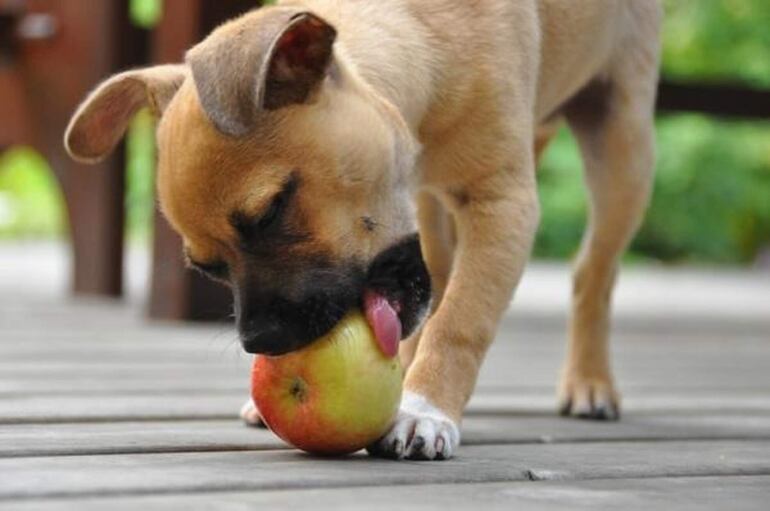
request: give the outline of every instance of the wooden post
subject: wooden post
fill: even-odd
[[[17,66],[19,58],[18,52],[19,46],[16,34],[16,29],[24,13],[24,5],[17,0],[0,0],[0,151],[7,147],[14,145],[33,145],[32,130],[28,114],[27,99],[24,89],[24,85]]]
[[[153,262],[149,311],[150,317],[162,319],[211,320],[229,320],[232,310],[232,296],[227,288],[185,268],[182,257],[182,243],[180,237],[170,227],[161,213],[156,210],[154,220]],[[232,1],[222,2],[198,0],[165,0],[162,20],[156,29],[154,38],[153,60],[158,63],[181,62],[185,52],[216,25],[229,18],[254,7],[255,1]]]
[[[49,161],[62,187],[66,201],[73,249],[73,290],[77,293],[88,293],[117,296],[122,292],[123,233],[124,213],[124,151],[119,150],[105,161],[95,166],[85,166],[75,163],[66,155],[62,145],[62,136],[70,116],[87,91],[96,83],[119,69],[133,65],[138,59],[141,34],[129,25],[127,0],[94,1],[90,0],[27,0],[21,28],[18,67],[25,88],[26,106],[30,113],[34,144]]]

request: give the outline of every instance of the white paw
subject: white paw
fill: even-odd
[[[402,398],[401,406],[396,419],[391,429],[384,437],[368,448],[371,455],[397,459],[428,460],[442,460],[451,458],[459,445],[460,439],[460,433],[457,424],[439,409],[429,403],[423,396],[410,392],[405,392]]]
[[[253,427],[258,427],[262,428],[266,426],[259,413],[259,412],[251,398],[241,407],[239,415],[246,425]]]

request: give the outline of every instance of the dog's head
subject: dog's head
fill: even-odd
[[[237,322],[244,347],[248,352],[278,354],[296,350],[331,329],[351,308],[364,307],[375,329],[392,329],[394,316],[405,336],[417,326],[430,301],[429,279],[420,251],[408,179],[418,149],[399,113],[365,84],[334,46],[336,30],[313,14],[290,8],[269,8],[255,11],[222,26],[188,53],[185,64],[125,72],[106,81],[88,97],[75,114],[65,137],[68,152],[80,161],[98,161],[111,151],[122,136],[133,113],[147,105],[159,116],[157,190],[162,210],[183,239],[189,264],[233,287]]]

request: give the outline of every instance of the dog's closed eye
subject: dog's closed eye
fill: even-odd
[[[282,224],[283,219],[298,186],[298,179],[293,175],[286,182],[279,193],[274,196],[266,208],[259,215],[253,216],[243,212],[235,212],[231,217],[231,223],[236,230],[243,244],[249,244],[267,237],[274,237],[279,234],[278,229]]]
[[[284,193],[279,193],[272,201],[268,208],[259,219],[256,224],[256,227],[261,230],[265,230],[275,223],[280,217],[286,206],[287,198]]]

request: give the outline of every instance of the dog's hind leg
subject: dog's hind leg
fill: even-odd
[[[614,386],[610,367],[608,339],[610,304],[619,258],[639,226],[647,205],[653,179],[654,157],[654,103],[657,78],[657,51],[648,47],[646,52],[627,58],[606,81],[593,83],[575,98],[566,109],[567,120],[578,141],[584,161],[586,182],[590,197],[589,224],[576,263],[573,286],[573,302],[567,354],[560,387],[561,414],[594,419],[616,419],[619,415],[619,397]]]
[[[453,255],[456,239],[453,220],[450,214],[438,200],[428,192],[421,192],[417,198],[419,228],[422,252],[431,277],[432,298],[431,307],[431,313],[437,309],[441,301],[452,269]],[[414,357],[422,331],[420,328],[412,334],[409,339],[403,342],[399,352],[402,364],[407,369]]]

